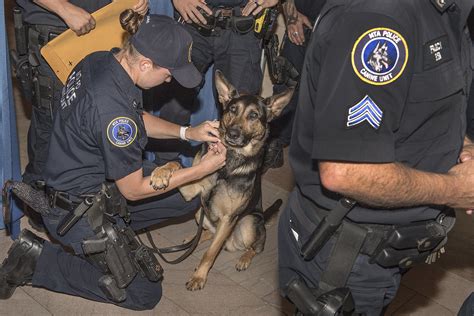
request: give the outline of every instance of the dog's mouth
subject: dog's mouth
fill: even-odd
[[[241,136],[237,137],[238,138],[232,137],[226,133],[224,137],[225,144],[231,147],[239,148],[244,147],[249,143],[249,140],[246,140],[245,137]]]

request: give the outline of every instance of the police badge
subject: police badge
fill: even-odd
[[[127,117],[117,117],[110,122],[107,129],[107,136],[109,141],[114,145],[118,147],[126,147],[131,144],[135,140],[137,133],[137,126],[135,122],[131,119]]]
[[[374,85],[385,85],[395,81],[403,72],[408,59],[408,48],[405,39],[397,32],[391,29],[380,27],[369,30],[359,37],[355,43],[352,50],[351,59],[353,68],[358,77],[365,82]]]

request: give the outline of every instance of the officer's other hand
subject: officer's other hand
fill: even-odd
[[[474,155],[474,144],[472,143],[466,143],[466,141],[461,152],[458,159],[459,163],[463,163],[473,159]],[[469,209],[465,211],[468,215],[472,215],[474,210],[473,209]]]
[[[306,16],[295,9],[291,11],[291,8],[287,8],[287,10],[285,10],[285,14],[287,26],[287,31],[288,37],[292,43],[299,46],[303,45],[306,39],[304,33],[305,26],[306,27],[311,29],[312,27],[311,21]]]
[[[206,4],[205,0],[173,0],[173,4],[175,8],[179,13],[184,20],[188,23],[192,23],[192,22],[200,24],[207,24],[207,22],[203,15],[199,12],[198,7],[205,11],[208,15],[212,15],[212,11]]]
[[[220,142],[219,134],[218,130],[219,126],[219,121],[206,121],[194,127],[189,127],[186,131],[186,138],[190,140],[205,142],[211,142],[213,143]]]
[[[462,163],[458,164],[453,167],[448,171],[448,175],[451,176],[454,181],[452,183],[452,187],[448,189],[451,190],[455,196],[452,203],[448,203],[449,207],[465,209],[468,214],[472,214],[472,210],[474,209],[474,159],[465,159]]]
[[[221,143],[215,143],[210,149],[201,159],[198,165],[201,167],[206,175],[214,172],[220,169],[225,166],[226,156],[226,150],[225,146]]]
[[[256,15],[260,13],[263,9],[267,8],[272,7],[278,4],[279,0],[249,0],[247,4],[242,10],[241,14],[243,15],[241,16],[247,16],[251,14],[255,16]]]
[[[76,6],[68,2],[64,2],[64,12],[61,17],[70,29],[75,32],[77,36],[80,36],[88,33],[95,28],[96,24],[95,19],[88,12],[83,9]]]
[[[138,0],[138,1],[134,7],[132,9],[136,12],[141,15],[145,15],[147,13],[148,9],[148,0]]]

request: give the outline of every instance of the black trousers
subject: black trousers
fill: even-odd
[[[126,289],[127,298],[124,302],[118,303],[110,301],[98,286],[98,279],[103,276],[103,272],[84,258],[81,243],[85,239],[93,238],[95,235],[86,218],[83,218],[78,222],[62,237],[56,234],[56,229],[60,222],[68,212],[59,208],[53,208],[49,216],[43,216],[44,223],[49,233],[60,245],[45,241],[43,250],[38,260],[33,277],[32,286],[41,287],[57,292],[73,295],[100,302],[112,303],[122,307],[134,310],[144,310],[153,309],[161,299],[162,293],[161,282],[152,282],[138,274]],[[175,190],[166,194],[129,205],[131,216],[130,226],[135,231],[152,226],[170,219],[186,215],[195,212],[199,205],[199,199],[195,199],[190,202],[185,202],[180,193]],[[145,173],[150,174],[152,169],[147,166]],[[74,254],[66,250],[66,248],[73,249]]]
[[[233,86],[241,93],[256,94],[260,92],[263,77],[260,64],[262,50],[260,40],[251,32],[244,34],[238,34],[230,29],[218,30],[218,36],[207,37],[202,35],[191,25],[185,24],[187,30],[193,38],[192,61],[199,71],[204,75],[213,63],[215,70],[220,70]],[[197,97],[200,87],[193,89],[185,89],[174,80],[169,84],[160,86],[149,90],[144,93],[144,105],[147,110],[160,111],[160,117],[164,119],[180,125],[189,124],[191,114],[199,108]],[[169,160],[174,160],[181,152],[193,157],[189,144],[174,140],[153,140],[146,149],[157,153],[159,163]],[[207,104],[203,106],[216,106],[220,108],[218,104]]]
[[[280,116],[270,123],[271,133],[271,137],[279,140],[283,145],[289,145],[291,137],[294,117],[298,100],[299,84],[298,84],[292,98],[288,104],[283,110]],[[294,44],[289,40],[287,35],[285,34],[280,55],[286,58],[296,69],[301,76],[304,62],[307,44],[309,41],[309,35],[312,32],[305,32],[306,38],[304,45],[300,46]],[[282,83],[281,85],[274,85],[272,93],[277,94],[282,92],[288,87]]]
[[[296,275],[301,276],[309,287],[316,288],[327,265],[335,240],[331,239],[322,249],[312,261],[305,261],[300,254],[301,247],[316,227],[308,218],[303,224],[295,217],[294,212],[302,212],[296,201],[295,192],[290,195],[288,205],[280,217],[278,232],[279,274],[279,283],[283,293],[289,281]],[[369,256],[359,254],[350,273],[347,284],[351,291],[355,304],[355,312],[364,315],[373,316],[381,314],[385,307],[393,300],[400,285],[401,275],[399,267],[387,269],[375,264],[369,264]]]

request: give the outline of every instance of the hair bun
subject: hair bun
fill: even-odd
[[[121,27],[131,35],[135,34],[137,32],[140,25],[144,19],[144,15],[141,15],[131,9],[128,9],[123,11],[120,15],[120,21]]]

